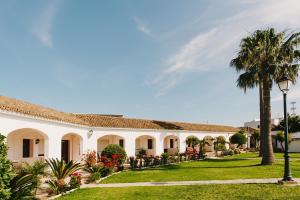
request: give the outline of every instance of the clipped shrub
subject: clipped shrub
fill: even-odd
[[[130,168],[132,169],[136,168],[134,166],[135,159],[132,155],[131,157],[129,157]]]
[[[240,154],[241,153],[239,149],[235,149],[234,152],[234,154]]]
[[[7,158],[7,152],[8,148],[6,144],[5,143],[5,136],[4,136],[0,134],[0,199],[6,200],[7,198],[8,200],[11,194],[10,187],[10,182],[12,179],[14,175],[11,164]]]
[[[111,145],[106,146],[103,151],[102,150],[101,156],[103,156],[109,159],[113,159],[113,155],[118,155],[117,161],[118,163],[116,164],[121,165],[123,165],[125,161],[126,157],[127,156],[125,151],[124,148],[118,145],[114,144],[109,144]]]
[[[245,134],[241,132],[238,132],[231,136],[230,141],[230,143],[235,144],[237,144],[237,148],[239,148],[239,147],[247,142],[247,139]]]
[[[167,153],[162,153],[161,156],[162,160],[162,164],[168,164],[169,154]]]

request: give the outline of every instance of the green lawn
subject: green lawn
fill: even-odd
[[[225,158],[233,159],[234,158],[241,158],[239,159],[248,158],[255,158],[259,159],[261,158],[257,156],[259,155],[258,153],[254,153],[250,152],[251,153],[244,153],[236,155],[230,156],[226,156]],[[290,157],[293,159],[294,158],[300,158],[300,153],[290,153]],[[283,159],[283,155],[285,154],[282,153],[275,153],[275,158],[278,159]]]
[[[208,180],[221,180],[238,179],[261,178],[279,178],[283,176],[283,160],[277,160],[275,165],[271,166],[260,166],[260,159],[245,160],[239,159],[222,159],[218,160],[206,160],[202,161],[186,162],[175,165],[170,165],[156,168],[152,168],[141,170],[128,171],[117,174],[106,179],[101,182],[104,183],[114,183],[137,182],[153,182],[176,181]],[[292,172],[293,177],[300,177],[300,161],[296,160],[291,162]]]
[[[173,186],[151,187],[140,187],[118,188],[103,188],[81,189],[58,199],[61,200],[83,200],[87,199],[92,200],[106,200],[119,199],[134,200],[138,199],[147,200],[166,200],[170,199],[189,200],[200,199],[211,200],[215,199],[222,200],[271,200],[283,199],[288,200],[300,200],[300,186],[292,187],[282,186],[274,184],[270,184],[266,185],[262,184],[244,184],[242,185],[213,185],[191,186]]]

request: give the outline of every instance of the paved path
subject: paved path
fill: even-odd
[[[200,185],[221,184],[269,184],[278,183],[278,180],[282,180],[279,178],[271,178],[269,179],[246,179],[226,180],[213,180],[193,181],[184,181],[164,182],[147,182],[127,183],[122,183],[102,184],[86,184],[81,186],[81,188],[86,188],[103,187],[101,188],[108,187],[129,187],[150,186],[170,186],[191,185]],[[300,182],[300,179],[294,179],[298,182]]]

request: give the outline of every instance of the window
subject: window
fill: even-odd
[[[174,148],[174,139],[170,139],[170,148]]]
[[[23,139],[23,158],[28,158],[34,156],[32,155],[33,149],[32,149],[33,147],[33,141],[29,139]]]
[[[119,145],[124,148],[124,140],[122,139],[119,140]]]
[[[152,139],[148,139],[148,149],[153,149],[153,140]]]

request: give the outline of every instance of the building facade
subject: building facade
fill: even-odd
[[[30,163],[37,159],[58,158],[66,161],[73,160],[80,161],[84,153],[91,150],[95,150],[100,154],[103,149],[109,144],[118,144],[124,148],[128,156],[136,156],[140,149],[145,149],[148,155],[156,156],[168,151],[170,155],[185,152],[187,146],[185,142],[187,137],[194,136],[199,138],[223,136],[228,142],[230,136],[239,130],[237,128],[226,126],[187,123],[125,118],[123,116],[111,115],[79,114],[66,113],[47,108],[11,98],[0,96],[0,133],[6,136],[6,140],[9,148],[8,153],[8,157],[13,163],[26,162]]]

